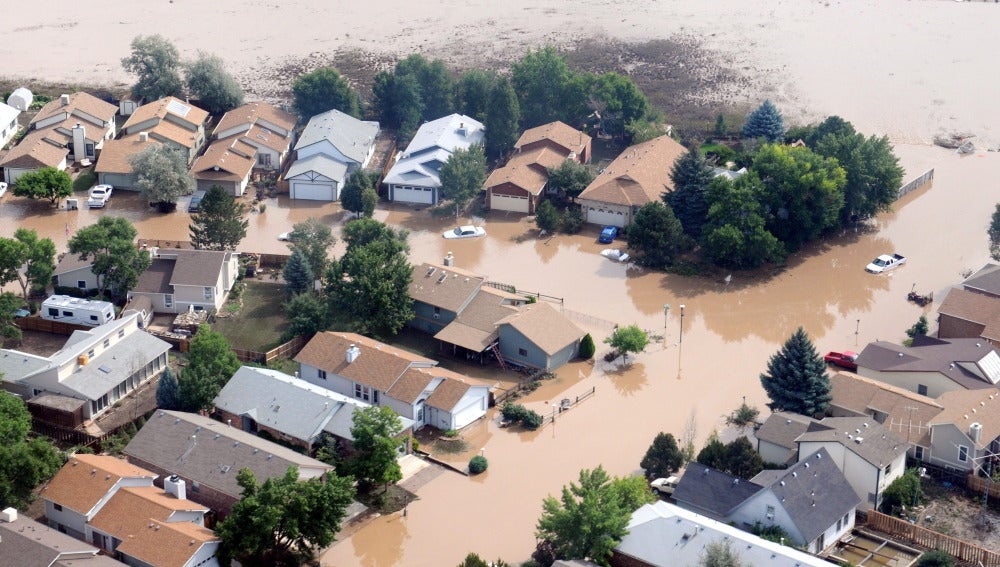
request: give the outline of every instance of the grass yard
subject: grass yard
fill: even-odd
[[[222,308],[213,325],[214,330],[223,334],[234,348],[259,351],[266,351],[280,344],[282,335],[288,326],[283,307],[285,299],[285,286],[280,284],[266,283],[251,279],[245,279],[246,288],[242,295],[242,306],[232,315],[228,317],[228,305]]]

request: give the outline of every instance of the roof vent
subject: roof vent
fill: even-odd
[[[810,464],[807,462],[805,463],[804,464],[805,468],[809,468]]]
[[[861,437],[857,437],[855,440],[856,443],[858,444],[862,444],[863,440],[863,438]]]
[[[869,426],[870,425],[866,422],[864,422],[863,425],[864,428],[868,428]]]
[[[797,471],[793,471],[792,474],[792,476],[797,478]]]
[[[791,424],[792,422],[792,420],[790,419],[786,419],[786,424]]]
[[[437,283],[439,283],[439,284],[443,282],[447,279],[447,275],[446,273],[442,273],[440,277],[437,279]]]
[[[779,482],[780,486],[785,486],[785,482],[786,481],[782,480]]]
[[[740,479],[738,478],[734,478],[732,482],[733,485],[738,485],[740,481]]]
[[[428,277],[432,275],[436,270],[436,267],[431,266],[427,271],[426,276],[427,277]]]
[[[900,359],[901,358],[905,355],[901,352],[897,353],[897,355]]]
[[[977,342],[976,345],[977,348],[981,348],[982,346],[983,345],[979,342]]]
[[[821,459],[822,458],[822,454],[818,452],[817,451],[816,455],[815,455],[817,459]]]
[[[349,348],[346,352],[346,362],[349,364],[354,362],[360,356],[361,352],[359,348],[354,344],[352,343]]]

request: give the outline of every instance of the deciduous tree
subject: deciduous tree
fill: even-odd
[[[15,325],[15,313],[24,303],[23,298],[16,297],[13,293],[3,291],[0,295],[0,343],[4,342],[3,340],[21,341],[23,334],[20,328]],[[0,251],[1,256],[3,251]]]
[[[779,351],[770,357],[767,367],[768,371],[760,376],[761,384],[771,400],[768,406],[772,411],[789,411],[809,416],[821,415],[827,408],[831,399],[830,392],[831,388],[824,361],[819,355],[804,329],[800,326]]]
[[[705,545],[704,552],[699,561],[700,567],[751,567],[749,563],[744,563],[741,559],[739,554],[733,547],[730,541],[726,540],[724,541],[711,541]]]
[[[990,254],[992,259],[1000,263],[1000,203],[997,203],[994,211],[991,217],[991,222],[987,232],[990,243]]]
[[[194,182],[188,171],[187,156],[180,150],[171,146],[154,144],[129,157],[129,164],[136,173],[136,186],[149,203],[157,205],[163,211],[172,210],[181,195],[188,194],[193,190]]]
[[[33,199],[47,199],[55,206],[61,198],[72,196],[72,180],[67,172],[50,167],[46,167],[25,173],[18,177],[12,189],[13,195]]]
[[[646,97],[630,77],[614,72],[607,72],[589,79],[588,99],[599,103],[601,108],[602,126],[604,130],[618,137],[624,137],[626,133],[626,125],[645,119],[649,110],[648,102]]]
[[[249,224],[246,206],[243,202],[236,200],[220,186],[214,184],[206,193],[201,202],[197,213],[193,214],[189,228],[193,245],[198,249],[217,250],[234,250],[246,235]]]
[[[616,327],[612,335],[606,338],[604,342],[610,345],[623,356],[623,360],[627,361],[627,356],[629,352],[639,353],[649,344],[648,334],[637,325],[633,324],[625,327]]]
[[[131,42],[132,53],[127,57],[122,59],[121,63],[126,72],[137,76],[137,80],[131,90],[134,97],[148,101],[153,101],[168,96],[175,96],[179,97],[183,95],[183,84],[180,73],[181,63],[179,52],[171,42],[162,36],[161,35],[137,36]]]
[[[220,57],[203,52],[199,52],[196,60],[186,65],[186,84],[189,92],[198,100],[199,106],[212,114],[222,114],[243,104],[244,94],[242,89],[234,77],[227,71],[225,63]]]
[[[629,249],[633,252],[638,264],[652,268],[663,269],[673,264],[677,256],[692,247],[691,241],[684,233],[683,227],[671,209],[661,202],[650,202],[639,208],[627,230],[627,240]]]
[[[20,271],[28,254],[28,249],[27,245],[17,239],[13,239],[0,237],[0,286],[18,280],[20,276]]]
[[[536,210],[535,219],[536,226],[542,231],[552,234],[558,229],[561,217],[559,212],[549,200],[543,200]]]
[[[0,391],[0,446],[6,446],[23,442],[31,428],[32,419],[24,401],[20,398],[4,391]]]
[[[18,272],[18,279],[24,298],[27,298],[29,290],[39,288],[43,290],[51,282],[55,267],[56,248],[51,238],[39,238],[35,229],[19,228],[15,232],[14,239],[25,245],[27,252],[23,260],[23,270]]]
[[[348,178],[341,192],[340,199],[343,208],[354,213],[360,218],[365,211],[365,205],[363,197],[365,189],[372,189],[376,180],[376,175],[359,170],[352,173]]]
[[[737,428],[742,432],[749,428],[754,426],[759,415],[759,410],[755,407],[749,405],[744,401],[740,406],[725,417],[726,425]]]
[[[762,188],[756,175],[751,172],[732,182],[722,177],[714,179],[710,187],[708,200],[710,204],[706,221],[702,228],[702,251],[709,260],[720,266],[735,268],[755,268],[769,262],[778,262],[785,258],[785,249],[781,242],[766,229],[762,206],[759,201]]]
[[[880,507],[883,512],[893,514],[899,513],[902,507],[911,507],[923,502],[924,498],[920,473],[917,468],[909,468],[905,473],[894,480],[884,491]]]
[[[69,253],[77,254],[81,260],[89,260],[93,263],[91,270],[97,277],[99,294],[103,295],[106,290],[111,289],[119,295],[135,286],[139,276],[152,264],[148,251],[136,249],[134,242],[137,232],[135,228],[125,217],[102,216],[97,223],[80,229],[69,241]]]
[[[305,221],[293,225],[293,229],[289,236],[289,250],[300,250],[312,270],[314,278],[320,277],[324,272],[329,261],[329,252],[336,242],[336,238],[333,234],[331,228],[318,219],[310,218]]]
[[[283,269],[283,275],[286,285],[286,292],[288,296],[292,296],[304,293],[310,291],[313,286],[314,276],[313,271],[308,261],[299,249],[293,249],[290,257]]]
[[[441,191],[445,198],[454,202],[456,217],[472,198],[480,193],[486,178],[486,159],[481,146],[473,145],[466,149],[456,149],[441,168],[439,174],[441,185]]]
[[[954,559],[951,555],[944,551],[938,550],[933,550],[922,554],[916,563],[916,567],[953,567],[955,563]]]
[[[485,154],[493,160],[498,160],[513,148],[519,136],[520,109],[517,97],[509,80],[503,78],[496,81],[490,94],[489,103],[485,113],[484,125],[485,129]]]
[[[222,334],[211,330],[207,324],[203,324],[190,342],[188,366],[184,369],[180,377],[180,394],[182,409],[191,412],[211,409],[215,398],[226,383],[242,365],[232,350],[228,341]]]
[[[294,99],[294,106],[299,115],[307,120],[313,116],[335,109],[356,118],[361,118],[360,99],[346,77],[342,76],[337,70],[327,67],[323,67],[301,75],[295,80],[292,86],[292,91]]]
[[[684,461],[683,454],[678,445],[676,440],[672,434],[660,432],[656,436],[642,459],[640,466],[645,472],[646,477],[650,479],[669,476],[679,470]]]
[[[781,140],[784,133],[784,128],[782,116],[773,103],[769,99],[764,101],[760,106],[748,115],[745,123],[742,129],[742,136],[745,138],[763,138],[771,142]]]
[[[568,119],[566,108],[572,104],[566,96],[569,84],[573,77],[564,57],[560,56],[553,48],[548,46],[537,50],[530,50],[517,62],[512,65],[512,83],[519,100],[519,104],[525,128],[530,128],[556,120]]]
[[[714,176],[708,164],[698,148],[693,146],[687,152],[674,162],[670,175],[674,190],[663,194],[663,201],[670,206],[688,236],[696,239],[701,236],[701,230],[707,216],[709,205],[707,195]]]
[[[32,492],[38,485],[52,477],[57,472],[63,461],[62,457],[48,441],[40,437],[28,440],[27,436],[31,426],[31,416],[24,402],[20,398],[0,390],[0,502],[23,509],[32,498]]]
[[[285,306],[286,317],[289,321],[289,327],[287,331],[288,338],[311,335],[326,330],[330,325],[329,307],[322,297],[312,293],[302,293],[292,297]]]
[[[480,122],[485,122],[490,105],[491,94],[498,79],[496,73],[491,70],[471,69],[464,72],[455,83],[453,100],[456,112],[470,117]]]
[[[927,319],[925,315],[921,315],[916,323],[908,329],[906,331],[907,336],[911,339],[915,338],[918,336],[923,336],[927,335],[929,328]]]
[[[350,467],[353,475],[363,487],[371,487],[383,484],[387,491],[389,485],[401,480],[402,472],[397,460],[398,452],[404,441],[398,437],[402,430],[402,424],[399,417],[392,408],[385,406],[370,406],[365,408],[355,410],[352,417],[351,435],[354,439],[353,445],[356,452],[352,457]]]
[[[593,181],[596,176],[594,170],[588,166],[580,163],[575,160],[567,159],[562,162],[559,167],[548,170],[548,182],[550,186],[565,192],[571,198],[575,198]]]

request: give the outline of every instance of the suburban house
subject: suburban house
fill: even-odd
[[[548,169],[559,167],[567,158],[586,164],[590,159],[591,137],[561,122],[557,121],[524,131],[514,147],[515,152],[504,167],[498,168],[491,173],[484,186],[488,207],[494,210],[501,210],[533,214],[541,199],[548,180]]]
[[[453,114],[422,124],[410,143],[387,174],[383,182],[388,188],[387,196],[390,201],[417,204],[436,204],[446,196],[440,194],[441,183],[439,176],[441,168],[456,149],[467,149],[475,144],[482,144],[485,137],[484,125],[468,116]]]
[[[973,471],[988,466],[986,457],[996,455],[1000,449],[1000,390],[999,389],[955,390],[944,393],[936,401],[945,409],[929,421],[930,435],[930,448],[921,455],[922,461],[956,471]]]
[[[842,536],[851,530],[854,524],[854,510],[860,499],[825,449],[820,449],[785,470],[765,470],[749,481],[743,480],[697,463],[688,466],[674,493],[674,498],[680,507],[747,530],[757,525],[765,526],[776,525],[784,529],[793,545],[805,548],[808,553],[820,553],[837,542]]]
[[[1000,355],[997,348],[981,339],[940,339],[927,336],[916,336],[909,348],[885,341],[870,343],[859,355],[856,361],[860,375],[915,392],[935,399],[945,392],[960,389],[979,389],[996,387],[1000,378]]]
[[[322,477],[333,467],[241,429],[197,414],[173,411],[159,410],[148,421],[125,448],[124,453],[130,463],[158,474],[155,485],[163,487],[164,479],[176,477],[175,482],[183,482],[189,498],[210,508],[222,518],[229,514],[234,504],[240,500],[243,491],[237,481],[237,473],[244,468],[249,468],[260,482],[285,475],[290,467],[297,467],[299,481]]]
[[[7,104],[0,102],[0,149],[7,145],[19,130],[18,117],[21,111]]]
[[[639,208],[648,203],[661,201],[662,194],[673,190],[670,172],[675,161],[687,151],[683,146],[666,134],[649,141],[629,147],[607,166],[577,198],[587,223],[623,227],[628,225]]]
[[[243,195],[249,182],[256,160],[256,148],[239,137],[235,136],[230,138],[215,140],[210,144],[204,154],[196,158],[191,168],[191,175],[195,180],[197,190],[207,190],[217,185],[226,190],[227,194],[236,197]]]
[[[182,313],[189,310],[218,310],[222,306],[238,275],[239,265],[237,252],[184,249],[162,249],[153,247],[150,251],[152,262],[149,268],[141,274],[135,287],[126,295],[130,301],[145,296],[150,302],[155,313]]]
[[[799,460],[808,459],[820,449],[824,449],[829,455],[831,460],[840,469],[860,500],[859,509],[878,508],[882,501],[884,490],[904,472],[908,446],[906,441],[876,422],[863,417],[846,417],[840,418],[829,417],[811,425],[808,431],[797,438]]]
[[[1000,346],[1000,265],[989,263],[962,282],[961,287],[951,288],[938,309],[938,337],[943,339],[960,338],[979,338],[995,346]]]
[[[378,122],[359,120],[336,109],[311,117],[295,146],[295,160],[283,177],[289,184],[290,197],[294,199],[328,201],[340,200],[340,192],[347,178],[355,171],[367,167],[374,153],[375,141],[380,129]]]
[[[510,364],[549,371],[554,370],[578,355],[580,339],[586,334],[552,306],[544,302],[529,304],[526,297],[489,286],[487,277],[454,267],[454,258],[449,254],[443,265],[426,263],[414,267],[409,291],[415,315],[409,326],[435,336],[452,356],[464,357],[482,362],[495,357],[503,364]]]
[[[429,425],[445,430],[462,428],[485,415],[489,405],[489,387],[464,376],[436,367],[437,362],[353,333],[323,332],[315,335],[295,358],[300,365],[300,377],[311,383],[374,405],[387,405],[403,418],[412,421],[414,430]]]
[[[732,549],[739,558],[739,565],[766,565],[770,567],[831,567],[829,562],[789,546],[766,540],[728,524],[707,517],[663,501],[642,506],[633,513],[627,527],[627,534],[613,551],[610,561],[611,567],[657,567],[666,565],[691,566],[702,564],[708,544],[730,543]]]
[[[181,151],[189,164],[197,156],[206,141],[205,124],[209,116],[207,112],[174,97],[166,97],[137,108],[123,125],[118,139],[109,142],[103,150],[95,168],[99,183],[109,184],[118,189],[135,189],[136,176],[129,163],[131,156],[141,151],[153,143],[159,143]]]
[[[6,508],[0,512],[0,558],[20,558],[28,561],[20,564],[25,566],[60,567],[125,567],[125,564],[105,555],[99,555],[99,549],[30,518],[21,516],[15,508]]]
[[[70,164],[77,162],[87,165],[96,158],[108,141],[115,136],[116,128],[115,119],[117,107],[87,93],[78,92],[73,94],[64,94],[46,104],[31,121],[27,135],[0,161],[0,165],[4,170],[4,178],[9,183],[15,183],[18,177],[24,173],[46,167],[63,170]]]
[[[216,556],[220,542],[212,530],[205,528],[205,516],[210,509],[186,499],[185,483],[177,479],[166,479],[164,490],[153,486],[156,474],[112,456],[79,454],[72,456],[41,492],[47,521],[51,527],[92,544],[130,565],[198,567],[219,565]]]
[[[272,437],[301,447],[311,454],[329,438],[342,445],[353,443],[352,431],[354,410],[370,407],[368,403],[274,370],[244,366],[239,369],[226,384],[215,399],[214,404],[219,418],[228,423],[235,423],[245,431],[257,434],[264,432]],[[401,417],[405,429],[412,429],[412,421]]]
[[[776,465],[787,465],[797,461],[798,451],[797,438],[808,430],[810,424],[815,423],[815,419],[791,412],[773,412],[754,433],[757,440],[757,451],[764,462]]]
[[[66,252],[60,257],[53,274],[54,286],[72,287],[82,291],[99,288],[98,277],[92,271],[93,262],[91,259],[81,260],[79,255]]]
[[[139,329],[136,315],[129,315],[91,329],[74,331],[62,349],[49,357],[44,357],[7,349],[0,350],[0,367],[4,388],[25,400],[34,418],[66,427],[75,428],[96,418],[134,390],[156,379],[167,366],[167,354],[170,348],[169,344]]]
[[[908,453],[917,460],[925,460],[931,448],[929,422],[944,409],[938,401],[892,385],[844,371],[830,373],[832,399],[827,412],[832,417],[863,417],[872,420],[906,441],[910,448]],[[988,390],[974,390],[981,393]]]

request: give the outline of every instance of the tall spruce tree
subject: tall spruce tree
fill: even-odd
[[[775,142],[783,138],[784,128],[782,116],[773,103],[768,99],[759,107],[748,115],[746,122],[742,129],[742,134],[743,138],[764,138],[771,142]]]
[[[713,178],[711,169],[698,148],[693,146],[675,162],[670,173],[674,190],[663,194],[663,200],[673,211],[688,236],[696,239],[700,238],[702,227],[705,222],[709,207],[706,197]]]
[[[300,249],[292,249],[292,253],[283,270],[283,277],[286,283],[286,290],[289,296],[300,294],[311,290],[314,279],[314,275],[309,262]]]
[[[242,202],[237,201],[221,187],[214,184],[207,192],[200,204],[198,213],[192,215],[192,222],[189,227],[192,242],[196,248],[211,250],[234,250],[241,240],[245,237],[249,223],[246,217],[246,205]]]
[[[830,392],[831,388],[824,361],[819,355],[804,329],[801,327],[788,339],[780,351],[771,356],[768,363],[768,372],[760,376],[762,385],[771,400],[768,406],[772,411],[789,411],[809,416],[813,416],[823,413],[827,408],[831,399]]]
[[[679,448],[676,440],[672,434],[660,432],[656,436],[641,462],[640,466],[645,472],[647,478],[667,477],[677,471],[683,464],[684,460],[683,453]]]
[[[157,408],[171,410],[176,410],[181,408],[181,404],[179,382],[175,373],[168,367],[162,374],[159,381],[156,393]]]

